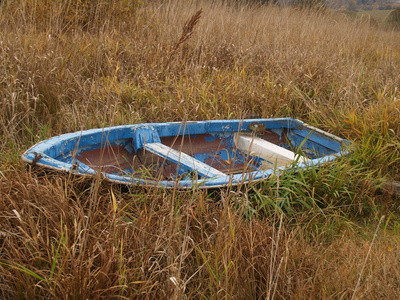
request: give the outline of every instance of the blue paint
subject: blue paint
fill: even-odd
[[[207,142],[211,142],[216,140],[217,138],[218,137],[211,135],[213,136],[207,136],[204,138]]]
[[[221,141],[221,150],[211,153],[206,152],[194,154],[194,159],[202,163],[212,162],[213,154],[220,162],[237,166],[246,162],[247,154],[236,151],[233,138],[235,133],[241,131],[249,131],[249,125],[256,123],[276,133],[280,136],[285,132],[292,145],[283,145],[285,139],[283,137],[281,147],[297,149],[305,140],[303,147],[304,153],[311,159],[306,163],[297,164],[296,168],[305,168],[312,165],[319,165],[333,160],[348,153],[351,142],[334,136],[310,127],[299,120],[287,118],[277,118],[275,119],[218,120],[210,121],[136,124],[89,130],[61,135],[39,143],[30,148],[23,154],[22,159],[29,164],[33,162],[48,168],[70,172],[74,174],[83,175],[87,174],[94,175],[99,172],[82,162],[77,163],[76,155],[85,151],[101,148],[111,145],[121,146],[129,153],[133,155],[147,143],[161,143],[160,138],[165,137],[174,137],[180,135],[186,135],[194,138],[199,134],[210,134],[204,138],[206,142]],[[254,161],[253,170],[244,174],[226,175],[220,176],[218,172],[214,172],[215,176],[208,177],[204,170],[200,172],[199,177],[189,176],[190,170],[190,163],[179,167],[176,174],[172,174],[171,177],[184,176],[175,180],[160,180],[135,177],[135,171],[130,168],[122,170],[121,174],[103,173],[104,177],[111,181],[126,184],[148,185],[166,188],[177,186],[187,188],[196,186],[203,187],[217,187],[261,180],[267,178],[274,172],[273,168],[266,170],[257,170],[264,160],[258,157],[251,157]],[[169,160],[168,154],[163,155]],[[278,169],[284,170],[286,166]]]
[[[144,147],[144,143],[161,143],[161,141],[158,132],[152,127],[139,127],[134,130],[133,144],[134,142],[134,149],[137,151],[143,148]]]

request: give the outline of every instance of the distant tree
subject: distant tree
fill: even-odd
[[[356,11],[357,7],[357,2],[354,0],[349,0],[347,7],[348,10],[351,11]]]

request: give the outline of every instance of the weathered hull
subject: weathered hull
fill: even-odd
[[[347,153],[350,142],[310,126],[298,120],[286,118],[262,119],[228,120],[176,123],[154,123],[129,125],[83,131],[61,135],[36,144],[23,154],[22,159],[28,163],[34,163],[52,169],[60,170],[80,175],[94,175],[100,172],[106,179],[118,183],[132,185],[149,185],[164,188],[180,187],[184,188],[199,187],[221,187],[265,179],[278,169],[283,169],[294,166],[304,168],[310,165],[318,165],[335,159]]]

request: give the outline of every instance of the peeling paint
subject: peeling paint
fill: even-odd
[[[240,151],[235,143],[235,133],[241,131],[254,136],[261,141],[261,147],[268,142],[287,150],[304,155],[309,159],[300,163],[297,167],[303,167],[325,163],[347,153],[343,148],[351,143],[333,135],[294,119],[281,118],[277,119],[227,120],[140,124],[88,130],[63,135],[38,143],[26,151],[22,157],[25,162],[32,163],[35,158],[34,153],[40,153],[41,157],[37,161],[37,165],[82,175],[101,173],[111,181],[127,184],[154,185],[162,187],[172,187],[177,185],[187,188],[193,186],[214,187],[266,179],[274,170],[274,164],[270,163],[253,151]],[[248,146],[251,150],[252,141],[248,140]],[[252,131],[255,123],[257,130]],[[278,169],[283,171],[286,166]]]

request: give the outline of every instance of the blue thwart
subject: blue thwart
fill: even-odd
[[[38,143],[25,152],[22,157],[25,162],[78,175],[95,175],[100,173],[108,180],[119,184],[153,186],[164,188],[190,188],[194,187],[211,188],[242,184],[266,179],[275,172],[289,168],[306,168],[312,165],[317,166],[335,159],[348,153],[352,144],[348,141],[306,124],[299,120],[288,118],[269,119],[222,120],[136,124],[89,130],[61,135]]]

